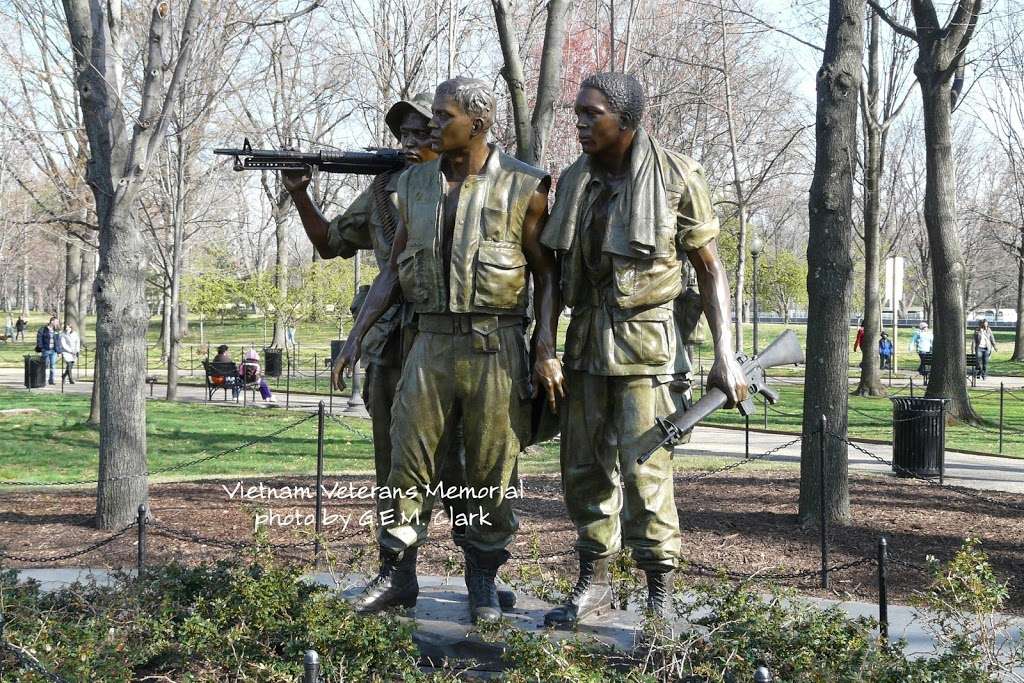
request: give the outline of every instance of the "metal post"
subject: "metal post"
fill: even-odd
[[[314,381],[314,393],[318,392],[317,391],[318,381],[318,373],[317,355],[318,354],[314,353],[314,365],[313,369]]]
[[[333,417],[333,392],[334,388],[333,375],[333,357],[328,365],[330,372],[328,380],[329,388],[329,412]]]
[[[753,267],[752,279],[753,281],[752,306],[753,310],[753,355],[757,357],[759,346],[758,300],[757,296],[758,286],[758,262],[759,250],[752,251]]]
[[[879,628],[881,638],[888,641],[887,591],[887,541],[883,535],[878,542],[878,559],[877,557],[878,571],[879,607]]]
[[[750,419],[748,414],[745,418],[745,458],[748,459],[750,458]]]
[[[302,683],[320,683],[320,661],[318,653],[314,650],[307,650],[304,656],[304,673]]]
[[[286,412],[290,406],[290,378],[292,371],[293,359],[289,353],[287,360],[288,360],[286,378]]]
[[[190,376],[194,376],[194,361],[193,357],[194,351],[194,345],[189,345],[190,356],[189,361]]]
[[[1000,382],[999,416],[999,446],[998,451],[1001,455],[1003,451],[1003,429],[1004,407],[1004,383]]]
[[[324,401],[320,400],[318,406],[317,449],[316,501],[316,507],[315,530],[314,567],[318,567],[321,553],[321,538],[323,514],[323,503],[322,499],[323,485],[324,441],[325,407]]]
[[[914,396],[914,379],[912,375],[911,374],[910,381],[910,397],[913,398]]]
[[[138,508],[137,529],[138,537],[137,560],[137,567],[138,575],[141,575],[145,565],[146,543],[146,514],[147,510],[145,504],[140,504]]]
[[[822,588],[828,589],[828,556],[827,533],[826,489],[825,482],[826,452],[827,420],[826,416],[822,415],[820,421],[819,453],[820,457],[819,468],[819,512],[821,555],[821,574]]]
[[[946,424],[945,413],[945,399],[941,399],[939,434],[942,450],[939,455],[939,484],[940,486],[944,485],[944,470],[945,448],[945,428]]]
[[[766,432],[768,429],[768,400],[762,395],[762,399],[764,418],[764,428]]]
[[[774,679],[769,669],[764,666],[759,666],[756,670],[754,676],[754,683],[773,683]]]

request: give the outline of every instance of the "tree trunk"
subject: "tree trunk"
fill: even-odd
[[[1013,353],[1010,360],[1015,361],[1024,361],[1024,238],[1018,246],[1017,267],[1018,272],[1017,283],[1017,294],[1016,305],[1017,321],[1015,325],[1015,340]]]
[[[282,301],[286,297],[288,289],[288,270],[286,236],[287,218],[286,214],[287,202],[287,194],[279,202],[274,218],[275,222],[276,251],[274,281]],[[286,344],[286,322],[280,312],[275,312],[271,346],[275,348],[284,348]]]
[[[808,281],[809,298],[806,377],[804,393],[799,518],[804,527],[816,524],[822,506],[831,522],[846,523],[850,518],[847,455],[848,353],[849,307],[853,281],[853,268],[850,256],[854,161],[857,157],[857,109],[863,47],[864,0],[831,0],[823,63],[817,74],[816,159],[809,200]],[[825,438],[825,502],[819,494],[820,439]],[[827,435],[819,431],[822,414],[827,418]]]
[[[91,390],[89,415],[87,421],[88,424],[94,427],[99,427],[101,420],[101,408],[99,395],[100,375],[98,361],[94,355],[93,362],[93,382]]]
[[[130,206],[122,204],[108,214],[101,212],[100,227],[101,262],[97,278],[97,342],[96,357],[99,369],[99,399],[104,414],[100,424],[99,467],[100,484],[97,489],[97,526],[106,529],[120,528],[135,520],[137,507],[147,501],[146,457],[145,384],[139,380],[146,365],[146,331],[149,315],[144,296],[145,279],[142,260],[137,256],[145,251],[142,236],[130,213]]]
[[[81,328],[81,315],[79,307],[81,280],[81,254],[82,250],[75,237],[71,236],[66,243],[65,292],[65,306],[63,322],[73,324],[77,331]]]
[[[863,117],[866,142],[866,151],[864,163],[864,237],[865,265],[863,338],[860,381],[855,393],[861,396],[880,396],[885,394],[881,384],[878,345],[881,329],[879,278],[880,252],[880,193],[879,188],[883,165],[884,149],[884,134],[877,122],[880,89],[879,82],[881,63],[879,40],[879,19],[877,13],[872,12],[870,26],[867,100],[864,105],[871,115]]]
[[[170,304],[170,285],[169,280],[165,279],[161,295],[161,303],[160,307],[161,323],[159,342],[161,350],[160,360],[164,361],[168,358],[170,351],[170,320],[172,308]]]
[[[936,79],[935,75],[918,73],[922,93],[926,148],[926,177],[924,216],[929,240],[933,283],[934,335],[933,360],[926,396],[930,398],[949,398],[948,413],[959,419],[976,423],[978,419],[971,406],[966,384],[964,309],[962,292],[964,267],[956,226],[956,179],[951,132],[950,82]]]
[[[725,110],[729,139],[736,204],[739,220],[739,230],[737,242],[737,260],[734,298],[735,302],[735,344],[737,352],[742,352],[744,347],[744,331],[743,326],[745,307],[745,272],[747,245],[747,222],[745,194],[739,167],[737,142],[734,122],[731,81],[727,48],[728,34],[724,11],[722,6],[720,23],[722,42],[722,72],[724,84]]]
[[[95,270],[95,254],[83,248],[81,252],[79,296],[78,302],[79,320],[79,334],[84,344],[87,325],[87,317],[91,307]]]
[[[177,312],[178,316],[178,330],[182,338],[183,338],[189,334],[189,322],[188,318],[189,312],[187,303],[180,295],[180,281],[179,283],[179,291]]]

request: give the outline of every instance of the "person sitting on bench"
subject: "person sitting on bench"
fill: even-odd
[[[239,366],[238,372],[244,383],[247,384],[254,383],[258,381],[260,393],[262,398],[269,403],[273,404],[277,402],[273,397],[262,372],[257,352],[251,347],[244,352],[242,362]]]

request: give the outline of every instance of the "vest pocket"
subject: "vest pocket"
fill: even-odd
[[[518,307],[526,284],[526,259],[519,244],[490,242],[483,241],[479,244],[476,268],[476,282],[474,294],[474,304],[485,308],[510,309]]]
[[[426,276],[427,265],[425,261],[426,255],[422,246],[409,246],[398,256],[397,263],[399,279],[404,297],[410,303],[425,303],[429,298],[429,287]]]
[[[672,334],[672,311],[660,308],[655,308],[630,315],[625,311],[615,311],[613,326],[614,340],[613,359],[615,363],[625,365],[663,365],[671,361],[674,353],[674,338]]]

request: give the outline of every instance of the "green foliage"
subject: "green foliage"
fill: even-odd
[[[806,286],[807,276],[807,263],[788,251],[779,251],[774,253],[767,252],[758,259],[758,295],[762,302],[760,310],[773,310],[788,319],[788,311],[807,304],[807,294]],[[753,290],[752,279],[750,283],[751,293]]]
[[[1012,620],[1001,613],[1009,596],[1008,584],[996,576],[986,554],[981,549],[979,539],[968,538],[953,559],[943,567],[935,558],[929,558],[931,583],[916,599],[914,604],[927,611],[927,625],[936,640],[946,651],[949,659],[964,668],[965,675],[983,671],[986,677],[978,680],[999,680],[1014,667],[1024,665],[1024,643],[1020,642],[1014,647],[1010,634],[1014,628]]]
[[[148,571],[139,582],[125,576],[112,588],[83,584],[45,595],[34,582],[15,586],[15,572],[0,573],[0,604],[7,619],[6,637],[36,656],[44,667],[68,679],[126,683],[142,675],[166,676],[185,681],[256,681],[292,683],[301,676],[304,650],[311,648],[319,651],[325,680],[412,681],[425,680],[417,668],[410,627],[390,617],[357,617],[335,591],[302,581],[299,570],[259,560],[260,549],[252,559],[191,568],[172,565]],[[17,670],[12,655],[0,653],[0,670]],[[30,683],[44,680],[25,671],[18,680]]]
[[[236,277],[230,275],[229,271],[215,270],[200,273],[186,275],[183,280],[183,294],[191,311],[204,317],[210,319],[220,314],[222,309],[232,304],[240,296],[239,283]]]
[[[300,570],[272,563],[261,546],[246,558],[193,568],[173,564],[148,570],[139,581],[122,575],[114,586],[78,585],[46,595],[35,582],[17,584],[15,571],[0,572],[0,608],[7,619],[6,638],[67,679],[127,683],[150,675],[152,680],[293,682],[301,676],[303,652],[310,647],[320,652],[325,681],[455,681],[453,670],[428,675],[419,671],[410,626],[388,616],[356,616],[335,591],[302,580]],[[652,622],[643,623],[635,650],[623,653],[582,637],[562,640],[516,628],[505,622],[478,625],[477,637],[505,642],[506,682],[583,683],[733,683],[751,681],[757,665],[768,665],[777,681],[791,683],[854,681],[869,683],[995,683],[1023,661],[1020,648],[993,656],[1005,639],[998,613],[1006,597],[1006,585],[995,577],[976,541],[969,541],[947,567],[933,566],[933,582],[920,598],[940,639],[941,655],[910,660],[903,652],[904,643],[889,644],[876,638],[873,619],[851,619],[839,608],[823,609],[803,601],[791,591],[763,592],[761,588],[721,581],[687,587],[675,600],[681,627]],[[19,668],[12,655],[0,650],[0,671],[18,671],[16,680],[32,683],[44,680]],[[616,571],[631,572],[627,562]]]

